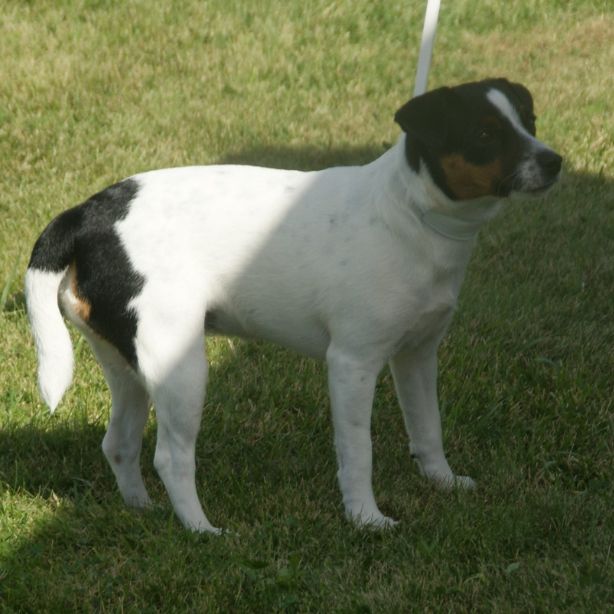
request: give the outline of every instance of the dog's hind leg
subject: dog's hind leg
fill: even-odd
[[[219,533],[220,529],[214,528],[205,515],[198,499],[195,481],[195,448],[204,402],[208,367],[205,355],[204,330],[204,313],[189,313],[187,308],[173,313],[162,308],[158,311],[150,305],[146,312],[141,314],[137,336],[137,347],[139,366],[154,404],[158,426],[154,465],[164,484],[172,503],[175,512],[185,527],[197,531]]]
[[[126,504],[136,507],[147,507],[151,502],[143,482],[140,465],[140,455],[144,428],[148,417],[149,401],[147,392],[135,373],[116,349],[91,333],[87,337],[93,350],[101,365],[112,396],[112,407],[110,421],[102,445],[103,451],[115,476],[120,492]]]
[[[204,335],[194,341],[170,372],[152,390],[158,424],[156,449],[154,461],[157,470],[164,483],[176,513],[186,527],[193,530],[219,533],[219,529],[213,527],[205,515],[198,499],[195,481],[195,447],[204,403],[207,372],[208,368],[204,351]]]
[[[84,334],[101,366],[112,395],[112,407],[109,425],[102,443],[102,448],[114,474],[122,497],[127,504],[136,507],[147,507],[151,502],[143,482],[140,467],[140,456],[143,433],[148,414],[149,400],[145,387],[129,363],[116,346],[104,339],[92,329],[90,320],[91,306],[88,300],[81,297],[77,289],[76,268],[72,267],[69,275],[65,276],[59,291],[59,298],[64,313],[77,327]],[[122,323],[121,317],[115,317],[107,330],[118,328],[118,323]],[[104,307],[101,312],[108,315]]]

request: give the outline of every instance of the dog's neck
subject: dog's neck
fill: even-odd
[[[397,204],[403,207],[409,207],[422,224],[432,232],[448,240],[467,242],[473,240],[484,223],[493,218],[501,208],[501,201],[493,196],[467,201],[452,201],[437,186],[431,177],[425,164],[421,162],[419,173],[414,172],[409,166],[405,156],[405,134],[402,134],[398,142],[381,157],[387,159],[386,167],[388,171],[385,188]]]

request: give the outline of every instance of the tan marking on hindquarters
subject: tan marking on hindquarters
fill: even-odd
[[[77,282],[77,272],[76,265],[73,261],[69,267],[68,276],[69,287],[72,294],[71,299],[71,308],[75,315],[85,323],[89,320],[91,312],[91,304],[84,298],[80,295]]]
[[[452,193],[461,200],[467,200],[489,195],[496,195],[496,186],[502,175],[502,167],[501,160],[497,159],[487,165],[477,165],[467,161],[459,154],[452,154],[442,157],[440,162],[446,177],[447,183]]]

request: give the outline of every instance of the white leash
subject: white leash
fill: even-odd
[[[414,92],[414,97],[425,93],[427,89],[428,79],[440,6],[440,0],[428,0],[427,5],[422,36]],[[482,224],[482,220],[461,219],[432,210],[422,212],[421,219],[423,223],[437,233],[447,238],[459,241],[473,240]]]
[[[425,17],[415,83],[414,96],[420,95],[426,92],[427,88],[428,77],[431,61],[435,35],[440,7],[440,0],[428,0]]]

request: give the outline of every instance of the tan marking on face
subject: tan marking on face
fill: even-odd
[[[496,194],[496,183],[502,176],[502,167],[501,160],[497,159],[487,165],[478,165],[468,162],[459,154],[451,154],[442,158],[440,162],[446,177],[447,183],[452,193],[461,200],[468,200]]]
[[[74,297],[74,302],[71,306],[74,312],[79,318],[85,322],[89,320],[91,312],[91,304],[84,298],[80,295],[77,283],[77,272],[76,265],[74,262],[70,265],[69,270],[70,288]]]

